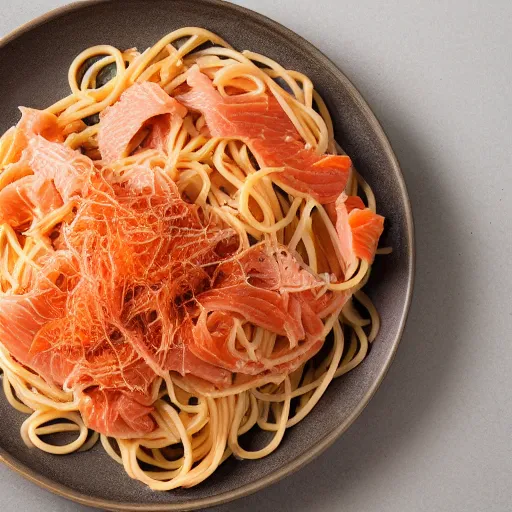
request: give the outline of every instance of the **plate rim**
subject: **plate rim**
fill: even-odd
[[[219,6],[239,13],[266,27],[276,30],[280,35],[304,48],[318,59],[321,65],[329,70],[344,86],[348,93],[357,104],[376,135],[397,177],[405,211],[405,220],[409,249],[407,260],[409,270],[404,305],[395,338],[392,343],[392,348],[377,376],[369,389],[348,417],[332,431],[319,441],[304,454],[288,462],[281,468],[250,483],[233,490],[209,497],[174,503],[161,503],[155,504],[145,503],[121,502],[92,497],[74,490],[35,471],[19,461],[0,446],[0,462],[26,479],[55,494],[80,504],[92,507],[114,511],[174,512],[200,509],[224,504],[252,494],[281,480],[302,468],[324,452],[329,447],[350,427],[366,407],[380,386],[393,361],[402,337],[412,300],[416,267],[416,255],[413,213],[404,177],[400,165],[382,125],[359,91],[340,68],[336,65],[321,51],[306,39],[280,23],[251,9],[223,0],[190,0],[208,6]],[[0,51],[10,42],[35,28],[61,16],[93,5],[111,3],[111,0],[77,0],[49,11],[19,26],[0,38]]]

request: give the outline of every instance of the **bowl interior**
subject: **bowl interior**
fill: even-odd
[[[3,43],[0,49],[2,76],[0,83],[0,128],[2,132],[18,120],[17,105],[43,108],[68,94],[67,69],[74,57],[83,49],[96,44],[111,44],[121,49],[135,46],[144,50],[168,32],[183,26],[200,26],[216,32],[239,50],[248,49],[267,55],[287,67],[308,74],[325,100],[334,120],[336,138],[374,189],[380,214],[386,215],[387,223],[383,243],[393,247],[392,255],[377,258],[367,290],[382,315],[382,329],[366,360],[352,372],[334,382],[319,403],[303,422],[288,431],[279,449],[265,459],[254,461],[227,460],[205,483],[191,489],[157,494],[134,481],[98,446],[90,452],[59,457],[26,448],[18,433],[24,416],[11,408],[0,393],[0,454],[36,478],[43,474],[53,482],[52,487],[76,498],[78,493],[91,497],[91,504],[101,505],[100,500],[123,502],[122,509],[158,507],[203,506],[253,490],[269,481],[272,475],[281,476],[318,451],[320,446],[346,428],[360,411],[379,383],[395,351],[408,305],[413,272],[412,221],[402,177],[382,131],[358,94],[342,74],[310,45],[281,26],[241,8],[219,2],[184,0],[125,0],[84,4],[65,9]],[[247,443],[256,446],[264,442],[264,434],[250,435]],[[104,507],[114,508],[114,503],[103,503]]]

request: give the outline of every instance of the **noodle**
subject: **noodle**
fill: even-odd
[[[278,448],[288,428],[305,419],[333,380],[361,364],[378,332],[380,324],[378,311],[362,290],[371,268],[367,260],[359,260],[345,273],[345,280],[339,282],[341,256],[335,227],[325,208],[308,195],[292,190],[278,181],[283,168],[256,169],[249,146],[240,140],[205,136],[205,118],[188,116],[172,124],[165,150],[134,151],[148,133],[143,131],[131,142],[130,155],[112,165],[112,173],[120,175],[139,164],[161,169],[177,183],[180,194],[231,228],[237,234],[242,251],[261,241],[285,245],[311,273],[322,275],[326,285],[314,291],[319,297],[329,291],[354,293],[347,303],[326,315],[323,335],[329,348],[321,358],[307,360],[289,375],[262,374],[252,379],[236,380],[227,390],[196,386],[192,380],[173,372],[157,379],[153,387],[155,431],[140,439],[113,439],[88,429],[79,413],[77,393],[53,385],[22,365],[0,344],[0,362],[5,396],[13,408],[28,416],[20,429],[25,444],[58,455],[87,450],[100,443],[111,458],[123,466],[128,475],[159,491],[194,486],[205,480],[231,455],[244,459],[261,459]],[[237,52],[216,35],[199,28],[183,28],[169,34],[141,54],[132,48],[124,52],[105,44],[86,49],[70,65],[68,78],[71,94],[46,109],[56,115],[66,137],[65,144],[94,159],[99,157],[97,115],[116,102],[130,84],[152,80],[170,94],[186,82],[189,69],[195,64],[211,79],[222,96],[228,97],[233,88],[249,98],[270,90],[308,147],[321,154],[336,151],[332,123],[327,108],[308,77],[296,71],[286,69],[270,59],[254,52]],[[0,295],[18,294],[39,269],[40,256],[51,251],[47,237],[74,216],[75,204],[71,202],[48,213],[23,234],[16,233],[8,223],[0,225]],[[274,356],[282,340],[277,334],[236,319],[228,343],[230,352],[243,360],[255,362],[260,352],[264,364],[286,364],[310,350],[299,346],[293,354]],[[0,189],[28,174],[13,161],[16,128],[7,131],[0,140]],[[353,169],[346,191],[355,195],[360,189],[370,209],[376,211],[375,196],[366,181]],[[253,451],[243,449],[243,435],[256,427],[273,433],[266,447]],[[68,433],[75,438],[64,444],[51,444],[48,437]],[[116,75],[102,85],[102,73],[114,67]]]

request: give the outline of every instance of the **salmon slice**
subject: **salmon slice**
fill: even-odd
[[[73,196],[83,195],[91,175],[95,170],[93,162],[87,156],[83,155],[79,152],[59,143],[49,141],[41,136],[35,136],[30,142],[22,157],[27,164],[33,171],[35,175],[44,179],[53,181],[64,202],[68,202]]]
[[[49,382],[54,382],[61,385],[72,368],[59,355],[47,353],[41,354],[31,352],[31,346],[37,334],[45,324],[61,316],[63,312],[65,303],[65,294],[53,289],[22,295],[5,295],[0,298],[0,338],[2,343],[12,356],[22,364],[27,366],[38,373]]]
[[[33,172],[25,158],[21,158],[22,154],[27,148],[31,140],[39,136],[50,141],[62,141],[64,137],[61,130],[58,126],[57,117],[49,112],[29,108],[20,107],[22,117],[16,126],[11,128],[8,132],[12,132],[11,143],[11,147],[7,152],[5,165],[0,171],[0,190],[19,179],[29,175]]]
[[[308,303],[308,298],[299,294],[266,290],[242,283],[236,286],[210,290],[198,296],[199,301],[206,311],[227,311],[255,325],[288,338],[292,347],[296,346],[300,340],[310,337],[318,337],[322,331],[323,325],[320,317],[311,307]]]
[[[261,243],[221,263],[216,269],[213,275],[213,289],[239,285],[242,281],[258,288],[272,290],[277,290],[281,284],[281,277],[276,259],[271,256],[273,252],[266,244]]]
[[[255,287],[264,289],[299,292],[305,290],[321,288],[325,283],[299,263],[297,259],[291,254],[285,246],[277,245],[273,247],[266,243],[259,243],[218,266],[214,274],[214,288],[224,287],[238,284],[243,281]]]
[[[58,125],[58,120],[56,116],[48,112],[24,107],[20,107],[22,116],[16,127],[14,138],[12,144],[12,152],[11,162],[17,162],[20,158],[23,152],[27,147],[30,141],[36,136],[40,136],[50,141],[61,142],[65,139],[61,129]]]
[[[336,225],[337,215],[336,205],[340,203],[340,202],[344,202],[347,213],[356,208],[361,209],[367,208],[366,207],[362,199],[358,196],[348,196],[344,193],[337,198],[336,202],[332,202],[324,205],[324,207],[332,223]]]
[[[346,200],[345,201],[345,206],[349,214],[352,210],[357,209],[364,210],[366,207],[364,203],[360,197],[358,196],[348,196]]]
[[[312,149],[306,147],[290,119],[275,97],[265,94],[254,96],[236,96],[222,97],[208,77],[200,72],[198,67],[194,66],[190,71],[187,81],[192,90],[177,97],[186,107],[203,113],[212,136],[240,138],[248,144],[261,167],[284,167],[284,171],[273,177],[276,181],[300,193],[309,194],[322,204],[334,201],[345,188],[349,175],[351,161],[349,157],[342,155],[319,155]]]
[[[124,92],[117,103],[107,108],[101,113],[98,137],[99,149],[104,163],[110,163],[126,156],[129,144],[142,127],[149,119],[166,114],[182,118],[187,114],[187,109],[170,96],[159,86],[152,82],[134,83]]]
[[[233,315],[225,311],[215,311],[210,314],[203,314],[199,316],[195,325],[191,324],[190,336],[188,341],[188,345],[193,353],[200,359],[210,364],[227,370],[236,373],[241,373],[251,375],[259,375],[266,369],[261,361],[251,361],[247,359],[242,359],[230,352],[228,344],[231,337],[235,335],[235,320]]]
[[[127,439],[141,437],[153,431],[156,425],[151,415],[153,409],[138,402],[130,396],[115,390],[92,388],[84,391],[79,404],[79,409],[85,424],[89,428],[107,436]]]
[[[33,175],[29,175],[10,184],[0,191],[0,224],[4,223],[8,223],[11,227],[16,228],[28,223],[35,219],[39,219],[62,205],[62,200],[53,183],[47,180],[41,180]]]
[[[365,209],[354,209],[349,213],[348,220],[352,233],[353,241],[352,241],[354,252],[358,258],[365,260],[372,264],[377,248],[379,239],[384,229],[384,217],[376,214],[366,207]]]
[[[384,217],[374,213],[370,209],[365,207],[361,199],[353,199],[353,196],[347,197],[343,195],[336,202],[335,208],[336,216],[336,229],[338,236],[338,244],[344,265],[344,272],[355,263],[357,258],[373,263],[379,239],[383,231],[384,223]]]
[[[252,363],[247,363],[240,360],[229,352],[227,344],[235,325],[233,315],[226,312],[215,312],[209,315],[205,314],[200,315],[195,324],[190,318],[183,323],[181,330],[181,338],[191,352],[198,360],[212,368],[219,370],[221,369],[229,374],[229,381],[221,383],[221,387],[225,387],[231,383],[231,372],[236,372],[247,367],[256,368],[255,373],[261,371],[263,365],[256,365]],[[193,372],[196,377],[205,378],[198,372]]]
[[[261,243],[253,247],[218,266],[213,276],[213,288],[204,295],[225,289],[235,287],[241,284],[248,285],[257,290],[276,291],[286,298],[282,306],[286,306],[289,294],[298,297],[310,304],[315,312],[322,319],[336,309],[341,301],[346,299],[330,291],[319,293],[326,283],[313,274],[302,265],[298,261],[284,246],[271,247],[267,244]]]
[[[196,356],[214,365],[239,373],[257,375],[266,371],[281,372],[300,364],[305,353],[319,350],[318,341],[322,344],[323,318],[341,308],[350,296],[349,292],[336,294],[332,292],[318,293],[325,283],[302,267],[284,247],[271,248],[266,244],[259,244],[219,265],[214,274],[212,288],[198,295],[197,299],[203,309],[193,329],[189,341],[190,348]],[[289,344],[272,355],[272,359],[298,352],[297,358],[290,357],[290,361],[283,366],[262,359],[252,360],[241,358],[232,351],[236,319],[264,328],[285,338]]]
[[[215,385],[220,388],[226,388],[232,383],[232,375],[230,371],[211,364],[195,355],[190,346],[193,335],[192,331],[193,325],[192,320],[188,319],[179,325],[177,336],[177,342],[173,350],[168,351],[165,366],[170,370],[179,372],[182,376],[192,375]]]
[[[201,359],[221,368],[225,368],[237,374],[237,381],[239,376],[260,376],[266,373],[277,374],[286,374],[293,371],[319,351],[323,344],[323,339],[313,338],[302,343],[294,349],[287,347],[273,353],[270,359],[262,358],[255,361],[233,355],[229,350],[228,343],[233,333],[234,325],[234,318],[231,314],[221,311],[216,311],[208,315],[201,315],[193,329],[189,345],[195,354]],[[279,358],[290,354],[292,355],[287,362],[279,363],[273,362]],[[296,353],[296,357],[292,356]]]
[[[331,155],[323,158],[315,153],[314,150],[305,148],[303,142],[286,140],[286,136],[272,139],[254,139],[249,145],[254,153],[258,162],[261,167],[284,167],[285,170],[274,177],[275,180],[301,193],[310,195],[320,203],[328,203],[335,200],[344,189],[348,180],[351,164],[351,160],[346,155]]]
[[[345,204],[346,197],[343,193],[335,202],[335,211],[336,219],[335,224],[338,237],[338,246],[341,256],[342,271],[345,275],[348,269],[354,266],[356,262],[356,255],[353,248],[352,240],[352,232],[348,220],[349,213]]]
[[[74,197],[83,194],[91,176],[95,170],[92,161],[87,157],[60,143],[48,141],[40,135],[35,135],[30,140],[19,162],[11,165],[18,167],[23,166],[21,175],[25,174],[25,170],[35,173],[20,178],[5,186],[0,192],[0,222],[7,222],[13,227],[18,227],[34,219],[40,218],[62,205]]]
[[[219,310],[228,311],[244,318],[251,323],[282,335],[289,333],[294,337],[297,333],[301,333],[300,327],[294,326],[294,322],[289,318],[285,300],[276,292],[255,287],[243,283],[234,286],[209,290],[198,296],[198,300],[207,311],[214,311]]]
[[[63,135],[61,130],[58,125],[58,118],[53,114],[49,112],[25,107],[19,107],[22,117],[17,126],[20,131],[29,139],[33,136],[39,135],[47,140],[55,142],[63,142]]]
[[[170,114],[165,114],[154,117],[149,123],[147,127],[149,131],[149,133],[143,142],[141,146],[145,149],[155,149],[162,150],[165,148],[171,127],[172,118]]]

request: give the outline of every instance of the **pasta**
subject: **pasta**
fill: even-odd
[[[27,416],[20,431],[26,445],[57,455],[88,450],[99,442],[111,458],[119,463],[130,477],[160,491],[196,485],[208,478],[227,458],[258,459],[276,451],[288,428],[300,422],[312,410],[332,381],[362,363],[381,325],[377,311],[362,289],[368,279],[373,257],[345,259],[333,206],[286,182],[287,170],[284,166],[262,166],[248,138],[213,136],[209,116],[189,108],[184,117],[173,116],[163,144],[152,147],[146,143],[155,125],[144,124],[130,140],[124,155],[110,162],[107,170],[113,176],[127,176],[140,166],[161,174],[175,183],[182,198],[232,234],[237,241],[237,256],[260,246],[281,247],[316,284],[303,283],[292,293],[313,293],[315,302],[327,297],[334,304],[322,320],[320,344],[306,345],[299,339],[291,350],[281,348],[292,339],[234,314],[226,351],[249,368],[261,364],[263,369],[253,374],[233,371],[229,386],[213,386],[184,372],[170,370],[155,376],[147,391],[152,429],[143,436],[122,438],[94,431],[81,414],[81,394],[72,386],[55,384],[18,359],[4,339],[0,339],[0,359],[5,397],[13,407]],[[248,104],[257,103],[263,95],[274,98],[293,126],[306,150],[319,155],[337,153],[333,127],[326,107],[309,78],[297,71],[287,70],[267,57],[248,51],[238,52],[216,35],[201,28],[182,28],[167,35],[140,54],[135,48],[122,51],[104,44],[84,50],[70,65],[68,76],[71,93],[45,110],[46,114],[56,116],[58,129],[63,135],[62,144],[77,153],[73,165],[95,166],[102,161],[101,129],[108,112],[134,84],[153,83],[179,102],[194,69],[209,79],[222,98],[240,97]],[[34,218],[22,230],[4,219],[0,224],[0,301],[25,294],[47,258],[53,255],[53,242],[82,210],[80,196],[72,193],[69,200]],[[20,128],[12,128],[0,140],[0,211],[4,189],[32,174],[18,154]],[[358,211],[374,215],[377,207],[371,188],[352,168],[342,197],[361,195],[368,208],[358,199]],[[262,448],[252,452],[243,447],[243,436],[253,428],[271,432],[271,440]],[[68,443],[51,444],[50,438],[71,433],[75,438]],[[204,322],[208,322],[208,311],[204,311]],[[193,322],[201,322],[201,313]],[[51,279],[58,285],[58,275]]]

